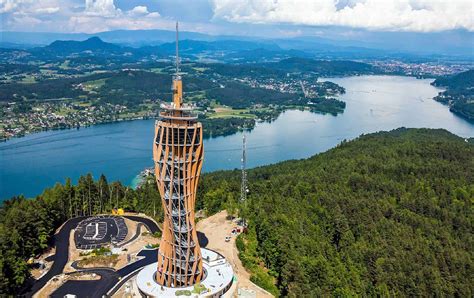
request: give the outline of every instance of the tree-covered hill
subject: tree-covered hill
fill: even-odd
[[[99,37],[92,37],[88,39],[83,41],[64,41],[58,40],[45,47],[32,49],[33,54],[47,55],[68,56],[66,55],[76,54],[84,52],[106,55],[115,54],[123,54],[127,49],[120,46],[102,41]]]
[[[382,132],[363,136],[305,160],[289,161],[250,170],[248,176],[250,193],[243,213],[249,225],[248,233],[239,237],[237,243],[242,261],[252,274],[250,279],[276,295],[294,297],[349,296],[437,296],[472,297],[474,290],[472,279],[474,272],[473,204],[474,196],[474,145],[444,130],[412,129],[401,128],[390,132]],[[117,182],[109,183],[102,175],[96,182],[90,174],[80,178],[76,186],[69,181],[46,190],[35,199],[29,200],[20,197],[4,202],[0,209],[0,295],[19,293],[29,278],[28,258],[42,252],[48,245],[54,231],[67,219],[74,216],[104,213],[117,206],[130,210],[147,213],[161,222],[162,216],[157,188],[153,180],[135,191]],[[235,210],[240,190],[240,170],[205,173],[200,181],[196,209],[205,209],[209,215],[222,209]]]
[[[121,71],[97,73],[91,75],[72,78],[64,78],[45,80],[30,84],[16,83],[0,85],[0,101],[40,100],[66,98],[75,100],[87,98],[100,100],[104,102],[119,104],[136,105],[142,103],[143,100],[153,98],[168,99],[171,95],[170,83],[172,79],[171,75],[166,73],[155,73],[150,71],[140,70],[119,70]],[[184,79],[186,92],[200,91],[218,87],[218,84],[212,82],[207,79],[194,76],[189,76]],[[96,87],[91,91],[84,88],[87,84]]]
[[[434,99],[438,101],[449,105],[451,111],[469,120],[474,121],[474,69],[451,76],[436,79],[432,84],[435,86],[445,87],[447,91],[440,92]]]
[[[447,296],[470,297],[474,294],[472,280],[474,272],[474,241],[472,237],[474,217],[472,206],[474,195],[474,146],[443,130],[411,129],[400,129],[363,136],[354,141],[343,143],[334,149],[305,160],[284,162],[251,170],[248,175],[250,194],[247,204],[250,233],[239,239],[238,244],[242,250],[241,259],[252,272],[254,281],[276,294],[293,297],[348,296]],[[204,202],[208,208],[219,208],[218,197],[232,192],[237,197],[239,188],[239,172],[212,173],[204,176]]]
[[[323,76],[329,76],[365,74],[371,74],[378,73],[379,69],[369,64],[354,61],[344,60],[318,60],[301,57],[301,54],[295,53],[294,57],[281,60],[277,62],[259,63],[237,64],[226,64],[204,65],[208,68],[207,73],[216,73],[224,76],[243,77],[283,77],[290,73],[311,73]]]
[[[434,81],[433,84],[435,86],[447,87],[453,90],[461,89],[465,89],[471,87],[474,83],[474,69],[460,73],[457,74],[453,76],[439,78]]]
[[[371,65],[366,63],[344,60],[339,61],[337,60],[332,61],[328,60],[318,60],[296,57],[280,60],[279,62],[265,64],[265,66],[282,70],[289,72],[313,72],[318,74],[327,76],[338,75],[351,75],[364,73],[369,74],[376,73],[377,69]]]

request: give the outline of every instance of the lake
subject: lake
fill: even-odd
[[[441,90],[430,85],[431,80],[420,80],[410,77],[388,76],[355,76],[351,77],[324,79],[338,84],[346,88],[346,94],[339,97],[347,103],[345,112],[337,116],[316,114],[305,111],[287,111],[272,123],[259,123],[247,136],[247,167],[252,167],[274,163],[285,160],[305,158],[330,149],[345,139],[353,139],[361,134],[404,127],[417,127],[444,128],[462,137],[474,137],[474,125],[450,112],[449,108],[431,99]],[[136,121],[99,125],[82,129],[43,132],[12,140],[0,144],[0,199],[5,199],[15,195],[23,194],[28,197],[36,196],[46,187],[52,186],[57,182],[64,182],[66,177],[71,177],[75,182],[80,175],[90,172],[97,178],[104,172],[109,181],[119,180],[126,184],[132,184],[137,174],[146,167],[152,166],[152,147],[154,127],[154,120],[140,120]],[[205,158],[203,170],[207,172],[222,169],[240,168],[242,138],[243,132],[234,135],[205,140]]]

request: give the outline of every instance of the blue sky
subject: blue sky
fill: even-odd
[[[329,28],[343,28],[342,34],[349,34],[358,30],[381,31],[435,32],[459,29],[474,32],[473,1],[468,0],[311,0],[90,0],[0,0],[0,31],[77,32],[89,33],[120,29],[173,29],[175,20],[179,20],[183,30],[214,34],[263,36],[274,37],[289,37],[303,35],[317,35]]]

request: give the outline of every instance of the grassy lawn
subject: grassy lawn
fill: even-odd
[[[158,105],[155,103],[143,103],[139,105],[142,109],[147,110],[147,111],[152,109]]]
[[[187,100],[191,100],[193,101],[200,100],[205,98],[205,91],[196,91],[194,92],[186,92],[185,95]]]
[[[87,257],[79,261],[78,264],[81,267],[88,267],[92,265],[92,267],[113,267],[118,261],[118,255],[113,254],[108,256],[103,255],[99,255]]]
[[[88,101],[75,101],[74,104],[75,104],[82,107],[90,107],[92,104],[92,102]]]
[[[208,115],[210,119],[221,118],[255,118],[256,116],[250,113],[248,109],[234,109],[227,107],[215,107],[214,110],[216,112]]]
[[[152,68],[148,70],[152,72],[155,73],[164,73],[164,68]]]
[[[36,82],[35,77],[30,75],[26,75],[28,76],[24,76],[26,77],[22,79],[21,83],[30,84],[32,84]]]
[[[70,60],[66,60],[58,66],[60,67],[58,68],[65,70],[65,69],[69,69]]]
[[[49,69],[45,69],[41,68],[40,71],[41,74],[50,75],[54,73],[53,71]]]
[[[56,115],[64,116],[72,112],[71,109],[66,108],[62,107],[54,113],[58,114]]]
[[[84,89],[85,91],[89,92],[94,91],[98,89],[104,85],[106,80],[105,78],[97,80],[89,81],[83,83]]]

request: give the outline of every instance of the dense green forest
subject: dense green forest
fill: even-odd
[[[58,183],[54,187],[46,189],[43,193],[34,199],[27,199],[21,196],[4,201],[0,213],[0,295],[17,293],[30,276],[28,266],[26,262],[29,258],[40,253],[49,246],[51,238],[55,231],[63,222],[72,217],[95,214],[108,213],[114,208],[118,206],[127,210],[133,210],[154,216],[158,221],[162,221],[162,210],[158,191],[154,182],[146,183],[136,190],[116,182],[109,184],[103,174],[97,181],[89,174],[79,178],[77,185],[72,185],[71,180],[67,179],[64,185]]]
[[[147,99],[159,99],[167,101],[171,96],[170,82],[172,82],[172,78],[170,74],[163,73],[155,73],[147,71],[119,71],[121,72],[115,73],[105,80],[104,84],[98,89],[99,99],[104,102],[119,103],[129,105],[138,104]],[[184,78],[185,92],[190,93],[197,91],[201,91],[218,87],[217,84],[203,78],[189,76]]]
[[[123,70],[115,72],[108,72],[100,73],[74,78],[64,78],[45,80],[30,84],[20,83],[16,83],[0,85],[0,101],[10,101],[8,100],[20,101],[24,99],[30,100],[38,100],[64,98],[79,99],[82,97],[109,103],[120,104],[124,104],[130,106],[138,105],[146,99],[157,99],[168,100],[171,96],[170,82],[172,82],[171,75],[166,73],[156,73],[148,71],[138,70]],[[218,85],[206,79],[190,76],[185,78],[186,92],[200,91],[218,87]],[[94,87],[92,92],[87,91],[83,86],[90,85]]]
[[[472,236],[474,217],[472,206],[474,195],[474,146],[443,130],[411,129],[399,129],[394,131],[363,136],[354,141],[341,143],[338,147],[305,160],[284,162],[251,170],[248,175],[250,193],[246,213],[249,220],[249,233],[238,239],[242,262],[252,271],[252,280],[277,295],[295,297],[350,296],[445,296],[472,297],[474,290],[472,282],[474,241]],[[239,191],[239,173],[226,171],[207,174],[203,179],[202,190],[205,204],[212,211],[216,211],[223,206],[218,199]]]
[[[439,93],[434,99],[438,101],[449,105],[451,111],[468,119],[469,120],[474,121],[474,69],[457,74],[453,76],[440,78],[436,79],[432,84],[439,87],[444,87],[448,90]]]
[[[72,87],[76,84],[78,84],[88,80],[98,80],[107,77],[107,74],[93,74],[95,75],[88,76],[87,79],[81,78],[64,78],[41,81],[41,82],[31,84],[15,83],[0,85],[0,101],[21,101],[26,99],[31,100],[38,100],[60,98],[75,98],[81,95],[86,95],[87,93],[82,90]]]
[[[412,129],[399,129],[391,132],[384,132],[362,136],[356,140],[342,143],[333,149],[305,160],[289,161],[250,170],[248,174],[250,194],[241,211],[249,223],[249,232],[239,237],[237,243],[242,261],[252,274],[251,279],[276,295],[294,297],[343,296],[444,296],[472,297],[474,291],[472,283],[474,241],[472,237],[474,185],[474,146],[444,130]],[[105,212],[116,206],[149,214],[161,221],[162,213],[158,193],[153,180],[136,190],[124,186],[117,182],[109,183],[103,175],[97,180],[86,174],[74,187],[68,179],[65,185],[58,184],[31,201],[19,196],[3,203],[0,214],[0,293],[16,293],[29,276],[26,260],[46,248],[55,229],[68,217]],[[218,171],[203,175],[198,190],[197,209],[205,209],[209,215],[224,209],[235,209],[240,188],[240,171]]]
[[[297,57],[293,57],[273,63],[269,63],[263,64],[267,67],[282,70],[288,72],[313,72],[323,76],[346,75],[351,75],[364,73],[369,74],[377,73],[379,70],[370,64],[345,60],[333,60],[335,61],[327,60],[317,60]]]
[[[239,131],[250,130],[254,128],[256,123],[255,119],[249,118],[239,118],[235,117],[227,118],[221,118],[209,119],[204,117],[200,117],[199,120],[203,126],[203,137],[208,138],[220,136],[225,136],[233,134]]]
[[[346,106],[346,103],[342,101],[332,98],[314,98],[316,99],[311,99],[310,106],[311,111],[319,113],[329,113],[335,116],[339,113],[343,112]]]
[[[314,73],[323,76],[350,75],[359,74],[370,74],[379,73],[380,70],[369,64],[359,62],[343,60],[339,61],[319,60],[304,58],[294,57],[275,62],[239,64],[201,64],[206,68],[205,73],[210,74],[219,74],[223,76],[239,77],[266,78],[271,77],[280,78],[284,77],[288,73]]]
[[[307,103],[302,101],[298,94],[282,93],[278,91],[259,88],[253,88],[244,84],[234,82],[230,82],[223,88],[211,89],[206,92],[206,96],[211,100],[215,100],[224,105],[237,109],[247,108],[257,104],[270,105],[268,104],[283,105],[302,104]]]

